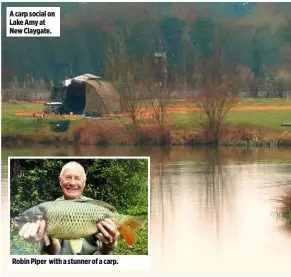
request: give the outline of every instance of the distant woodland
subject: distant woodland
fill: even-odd
[[[108,49],[114,49],[114,43],[119,40],[121,34],[124,39],[128,55],[137,60],[141,60],[150,54],[166,52],[167,60],[167,71],[170,78],[178,78],[187,82],[201,63],[213,55],[218,48],[224,63],[235,63],[243,74],[246,86],[258,83],[268,84],[275,80],[275,85],[290,89],[291,79],[290,68],[291,52],[291,4],[287,3],[30,3],[31,6],[61,6],[61,38],[6,38],[6,6],[23,6],[25,3],[2,3],[2,78],[3,86],[9,87],[16,80],[20,82],[30,79],[41,81],[46,84],[50,82],[55,83],[69,76],[74,76],[85,73],[91,73],[107,79],[111,78],[108,68]]]

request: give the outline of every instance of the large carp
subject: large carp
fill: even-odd
[[[44,240],[48,241],[48,236],[59,239],[70,240],[70,243],[73,249],[76,253],[80,252],[82,247],[81,238],[83,238],[94,234],[98,232],[97,223],[106,218],[111,219],[116,224],[119,231],[122,235],[128,245],[132,246],[135,242],[135,234],[134,230],[144,227],[144,220],[141,218],[133,216],[119,214],[113,206],[105,202],[97,200],[61,200],[59,201],[54,201],[44,202],[25,211],[13,219],[13,223],[17,228],[21,228],[24,224],[28,222],[32,223],[38,220],[45,220],[46,224]]]

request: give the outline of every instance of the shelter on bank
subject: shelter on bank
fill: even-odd
[[[60,113],[84,114],[89,116],[98,114],[98,115],[114,113],[120,113],[121,109],[120,100],[118,92],[110,82],[105,81],[100,77],[87,73],[70,79],[62,81],[62,85],[54,87],[50,98],[51,103],[58,103],[60,107]]]

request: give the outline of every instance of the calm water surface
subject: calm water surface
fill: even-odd
[[[291,274],[290,262],[291,258],[291,233],[276,217],[276,209],[277,205],[272,199],[281,195],[291,183],[291,149],[258,149],[222,148],[218,150],[207,148],[176,148],[172,149],[150,148],[113,148],[81,147],[83,148],[63,147],[33,146],[29,148],[7,149],[2,149],[2,189],[4,193],[2,197],[2,217],[7,217],[7,156],[68,156],[72,155],[81,156],[151,156],[151,218],[150,249],[152,261],[151,272],[157,272],[169,274],[174,273],[207,274],[212,273],[216,274],[221,273],[242,274],[246,273],[270,275]]]

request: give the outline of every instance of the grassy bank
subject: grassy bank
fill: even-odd
[[[9,142],[13,143],[17,142],[21,143],[25,143],[31,141],[42,143],[51,143],[57,141],[72,141],[72,126],[80,124],[80,120],[73,120],[70,122],[70,126],[67,132],[62,133],[58,133],[54,132],[51,127],[55,121],[57,123],[60,119],[48,119],[44,118],[40,119],[32,117],[31,115],[25,116],[15,116],[15,114],[20,113],[26,113],[30,114],[42,111],[43,109],[43,104],[28,103],[22,104],[18,104],[2,103],[2,134],[3,142],[9,143]]]
[[[18,104],[2,103],[2,140],[4,144],[33,142],[42,143],[60,143],[68,144],[72,143],[92,145],[101,144],[107,144],[138,145],[142,144],[151,145],[167,144],[170,145],[196,145],[209,143],[207,136],[207,129],[205,126],[205,116],[200,112],[188,110],[182,113],[176,112],[170,113],[168,119],[168,124],[163,130],[151,119],[143,120],[136,129],[131,125],[129,117],[125,116],[113,118],[109,120],[83,119],[71,120],[68,130],[64,132],[57,133],[51,129],[52,124],[61,119],[37,119],[32,117],[18,116],[13,116],[17,113],[22,112],[37,112],[42,110],[43,104]],[[232,110],[226,117],[226,123],[223,128],[220,141],[222,145],[282,145],[287,146],[291,145],[291,127],[281,126],[281,122],[291,122],[291,100],[287,99],[244,99],[238,104],[237,109]],[[179,108],[186,105],[185,101],[179,100],[172,100],[170,106]]]

